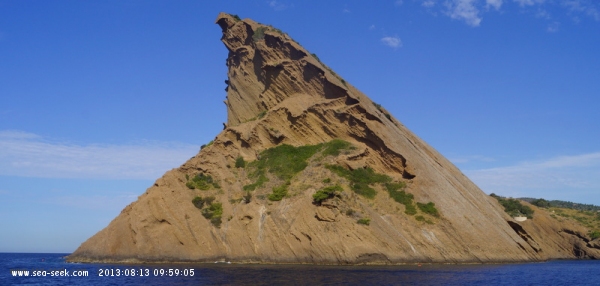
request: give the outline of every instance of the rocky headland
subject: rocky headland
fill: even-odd
[[[442,155],[414,134],[382,107],[352,86],[287,35],[275,28],[221,12],[216,21],[223,33],[222,40],[229,52],[226,104],[228,115],[224,130],[195,156],[178,168],[169,171],[134,202],[128,206],[105,228],[82,244],[67,260],[75,262],[197,262],[349,264],[440,263],[483,263],[537,261],[551,259],[600,258],[600,242],[588,238],[586,227],[553,218],[547,211],[531,206],[535,211],[533,218],[519,223],[506,213],[496,199],[485,194]]]

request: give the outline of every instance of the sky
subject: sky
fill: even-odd
[[[167,171],[181,165],[221,131],[226,118],[225,91],[227,50],[220,41],[221,30],[214,22],[221,11],[275,26],[291,36],[349,82],[385,108],[412,131],[454,163],[485,192],[512,197],[537,197],[600,205],[600,2],[593,0],[413,0],[391,1],[182,1],[92,0],[88,1],[0,0],[0,217],[0,252],[48,252],[69,253],[105,226]]]

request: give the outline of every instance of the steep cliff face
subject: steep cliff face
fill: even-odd
[[[530,221],[521,226],[507,215],[495,200],[486,195],[445,158],[406,128],[386,111],[341,78],[288,36],[275,28],[221,13],[216,20],[223,32],[222,40],[229,51],[226,106],[228,111],[227,126],[211,143],[179,168],[169,171],[105,228],[85,242],[69,257],[70,261],[113,261],[128,262],[151,261],[218,261],[276,263],[321,263],[342,264],[365,263],[534,261],[552,258],[576,257],[573,251],[550,251],[559,245],[574,248],[574,235],[558,235],[564,228],[538,227],[553,223]],[[553,243],[544,243],[546,235],[554,237]],[[595,247],[585,251],[594,255]]]

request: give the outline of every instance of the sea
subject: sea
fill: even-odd
[[[600,260],[567,260],[536,263],[454,265],[450,264],[417,264],[393,266],[325,266],[303,265],[246,265],[222,263],[208,264],[92,264],[66,263],[65,254],[33,253],[0,253],[0,285],[183,285],[600,285]]]

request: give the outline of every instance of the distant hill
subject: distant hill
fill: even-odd
[[[600,206],[589,204],[573,203],[575,202],[556,200],[551,200],[549,201],[542,198],[539,199],[535,198],[523,197],[518,199],[528,202],[539,207],[552,207],[565,208],[583,211],[600,211]]]

